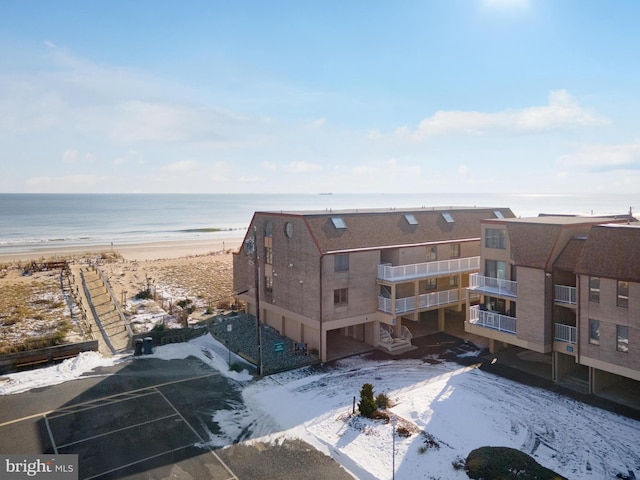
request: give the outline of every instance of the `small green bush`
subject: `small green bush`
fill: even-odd
[[[368,383],[364,383],[362,387],[360,394],[360,402],[358,403],[358,407],[361,415],[370,419],[376,410],[376,404],[374,398],[373,385]]]
[[[152,298],[152,294],[150,290],[151,289],[144,289],[137,293],[135,298],[139,300],[146,299],[150,299]]]
[[[229,368],[229,370],[240,373],[244,370],[244,366],[238,363],[232,363]]]
[[[389,407],[390,405],[390,400],[386,394],[382,393],[379,393],[375,398],[375,402],[378,409],[385,409]]]

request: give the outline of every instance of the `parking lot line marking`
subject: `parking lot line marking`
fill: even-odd
[[[183,379],[160,383],[161,384],[152,385],[105,397],[103,397],[85,402],[81,402],[68,407],[40,412],[1,423],[0,424],[0,428],[27,420],[33,419],[45,415],[53,417],[52,414],[59,411],[63,411],[67,408],[75,407],[94,404],[95,402],[113,398],[137,392],[142,392],[164,386],[171,385],[188,381],[220,375],[220,372],[216,372]]]
[[[214,450],[210,448],[203,438],[200,435],[178,410],[161,391],[154,387],[158,392],[165,400],[188,427],[192,430],[196,437],[200,439],[201,443],[207,447],[212,454],[224,468],[228,471],[231,476],[230,479],[239,480],[238,478],[226,463],[216,454]]]
[[[135,395],[124,394],[120,394],[116,397],[106,397],[106,399],[99,399],[87,404],[79,404],[61,408],[56,410],[55,414],[49,415],[49,418],[59,418],[67,415],[79,413],[95,408],[99,408],[121,402],[156,394],[152,389],[145,392],[139,392]]]
[[[116,433],[141,426],[168,419],[169,418],[176,417],[176,414],[170,415],[143,422],[137,424],[129,425],[125,427],[89,437],[59,446],[60,448],[64,448],[70,446],[81,443],[98,438]]]
[[[194,444],[187,444],[180,447],[175,448],[155,455],[150,456],[140,460],[124,465],[118,467],[95,475],[90,477],[87,477],[83,480],[90,480],[112,472],[138,464],[152,459],[157,458],[162,456],[185,448],[192,447]]]
[[[53,437],[52,431],[46,415],[43,415],[43,416],[48,433],[51,443],[53,448],[54,454],[58,454],[58,450],[55,441]]]

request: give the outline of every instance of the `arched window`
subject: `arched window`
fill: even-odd
[[[265,229],[264,233],[265,237],[272,237],[272,229],[273,231],[272,223],[269,221],[268,220],[265,224]]]

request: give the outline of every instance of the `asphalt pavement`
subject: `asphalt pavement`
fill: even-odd
[[[112,367],[96,369],[87,377],[14,395],[0,396],[0,452],[6,454],[78,454],[80,479],[210,479],[214,480],[249,479],[353,479],[337,462],[301,441],[294,440],[278,445],[256,442],[243,444],[251,432],[243,431],[225,448],[210,448],[207,441],[221,429],[213,418],[219,410],[235,410],[242,404],[241,387],[197,359],[165,360],[138,357]]]

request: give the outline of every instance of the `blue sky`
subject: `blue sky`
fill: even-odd
[[[217,193],[380,192],[635,193],[640,185],[640,38],[640,1],[555,0],[329,1],[316,2],[252,1],[0,1],[0,192],[188,192]]]

